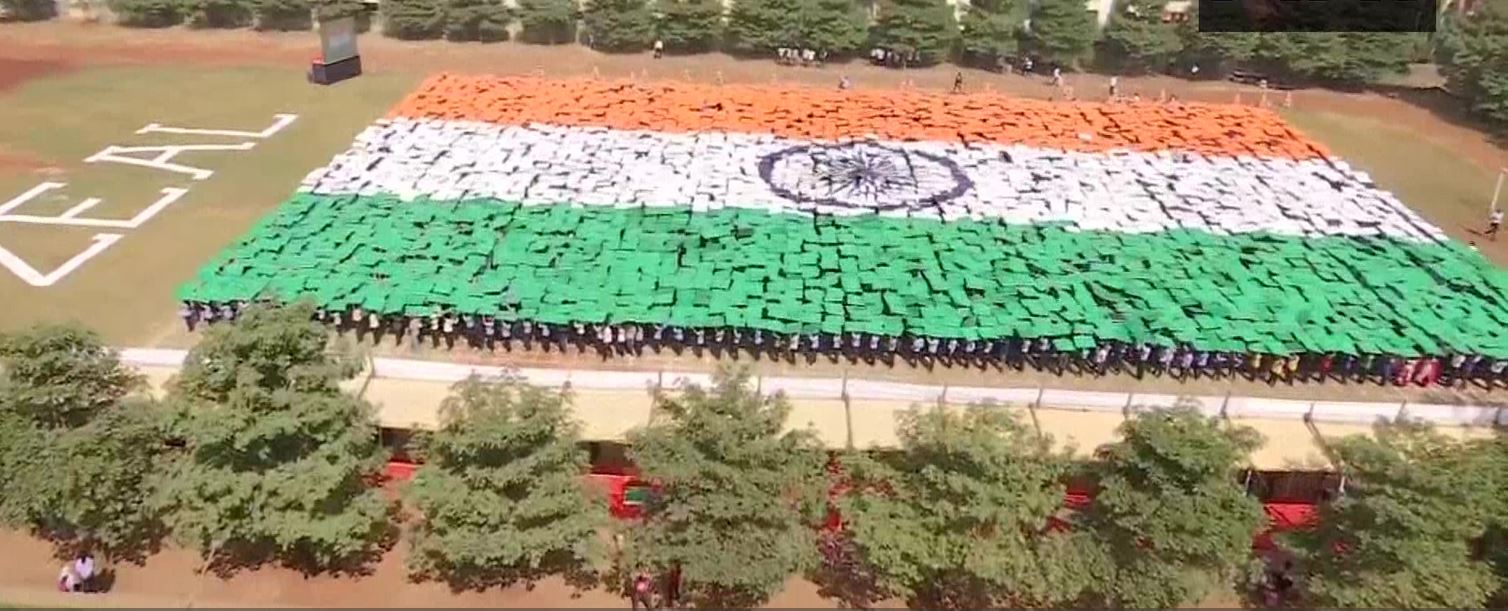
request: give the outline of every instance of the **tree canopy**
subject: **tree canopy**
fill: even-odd
[[[182,544],[197,549],[216,565],[254,563],[274,558],[306,570],[358,568],[389,537],[389,505],[370,484],[379,477],[385,453],[379,446],[369,404],[343,393],[337,384],[355,372],[353,360],[326,353],[326,330],[312,319],[313,306],[301,304],[284,308],[257,306],[247,309],[235,323],[212,326],[188,356],[168,398],[177,411],[174,433],[185,442],[185,453],[159,485],[159,500],[171,529]]]
[[[1038,0],[1032,10],[1028,33],[1031,51],[1048,62],[1073,69],[1077,69],[1079,61],[1089,54],[1096,39],[1096,25],[1094,16],[1080,0]]]
[[[935,63],[946,58],[959,35],[959,28],[953,6],[943,0],[882,0],[879,4],[879,14],[873,29],[875,40],[880,46],[908,57],[915,53],[923,64]]]
[[[808,431],[784,431],[790,405],[784,397],[764,398],[751,387],[747,370],[723,370],[715,374],[710,390],[691,385],[678,395],[664,395],[659,403],[657,419],[649,426],[629,433],[630,456],[657,492],[646,507],[643,523],[627,533],[626,566],[664,573],[680,567],[682,597],[698,606],[741,607],[757,605],[779,590],[791,575],[813,565],[816,557],[814,525],[820,516],[824,497],[823,454],[814,436]]]
[[[504,40],[508,37],[507,26],[511,18],[509,8],[499,0],[446,0],[445,39],[453,41],[474,41],[491,42]]]
[[[1413,55],[1406,51],[1417,44],[1418,35],[1406,33],[1306,32],[1261,33],[1256,55],[1276,64],[1283,70],[1299,78],[1354,84],[1373,82],[1387,76],[1406,72]]]
[[[1438,63],[1451,91],[1467,100],[1474,112],[1496,121],[1508,121],[1508,10],[1498,4],[1488,3],[1484,9],[1472,16],[1451,16],[1439,36]]]
[[[590,571],[598,555],[596,530],[607,523],[605,500],[589,495],[581,476],[588,468],[586,454],[578,445],[578,425],[569,418],[569,394],[527,385],[515,378],[487,382],[474,378],[459,383],[441,406],[443,426],[420,444],[424,463],[404,494],[420,516],[412,529],[410,567],[419,576],[444,579],[454,587],[480,589],[553,574],[582,575]]]
[[[1249,563],[1252,539],[1266,523],[1260,503],[1235,485],[1235,475],[1262,440],[1256,432],[1246,427],[1225,428],[1217,419],[1205,417],[1191,408],[1141,413],[1120,426],[1121,440],[1103,449],[1100,460],[1095,463],[1099,488],[1084,515],[1084,522],[1105,547],[1111,568],[1097,595],[1105,604],[1118,607],[1167,608],[1196,604],[1216,589],[1232,587]]]
[[[848,53],[858,49],[864,44],[868,35],[869,16],[863,5],[853,0],[734,0],[728,14],[727,32],[734,48],[751,52],[771,52],[779,48],[802,48],[838,54]]]
[[[1017,0],[973,0],[961,20],[960,47],[966,55],[994,64],[1017,53],[1024,23],[1028,13],[1029,2]]]
[[[1127,0],[1117,3],[1102,34],[1104,48],[1122,65],[1140,70],[1154,69],[1159,70],[1184,47],[1177,26],[1162,19],[1167,0]]]
[[[1049,521],[1062,509],[1068,456],[1053,454],[1050,439],[1040,437],[1005,410],[976,406],[961,414],[938,407],[928,411],[913,410],[900,421],[900,451],[847,457],[842,463],[850,478],[849,489],[839,502],[845,525],[863,562],[872,567],[881,586],[919,608],[983,608],[1072,605],[1097,570],[1095,551],[1083,534],[1049,528]]]
[[[593,48],[611,51],[640,51],[651,45],[655,34],[655,20],[646,0],[584,0],[585,5],[582,14],[583,24],[591,37]]]
[[[4,494],[0,496],[0,521],[37,532],[62,546],[86,546],[114,558],[137,559],[156,546],[162,525],[149,501],[149,480],[159,467],[163,452],[160,415],[152,402],[125,396],[141,382],[138,376],[120,363],[116,354],[90,332],[71,326],[42,326],[0,337],[0,469],[8,475]]]
[[[547,44],[560,44],[574,41],[577,7],[574,0],[519,0],[517,14],[522,29],[519,37],[525,42]]]
[[[668,50],[682,52],[699,52],[709,50],[715,46],[720,36],[722,27],[723,6],[721,0],[659,0],[654,4],[657,11],[656,33]]]
[[[1200,19],[1198,1],[1190,4],[1188,17],[1175,28],[1182,46],[1182,58],[1192,65],[1198,65],[1207,70],[1206,74],[1218,76],[1234,65],[1251,60],[1256,54],[1260,36],[1253,32],[1201,32],[1199,27]]]
[[[1330,451],[1348,479],[1341,498],[1321,507],[1316,528],[1287,535],[1284,541],[1293,548],[1307,577],[1302,580],[1308,602],[1317,607],[1464,608],[1481,607],[1501,585],[1489,565],[1472,552],[1472,541],[1485,534],[1492,510],[1500,506],[1492,497],[1501,494],[1501,473],[1484,467],[1483,455],[1422,425],[1402,424],[1378,428],[1375,438],[1354,436],[1332,441]]]
[[[434,0],[380,0],[380,14],[383,20],[382,33],[386,36],[403,40],[418,40],[438,38],[443,35],[446,23],[445,8],[443,4]]]

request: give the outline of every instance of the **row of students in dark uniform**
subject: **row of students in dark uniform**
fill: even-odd
[[[821,358],[886,364],[992,366],[1078,374],[1122,373],[1137,376],[1170,376],[1178,379],[1243,377],[1272,384],[1330,380],[1403,385],[1458,384],[1473,379],[1490,385],[1508,381],[1508,360],[1465,354],[1411,358],[1394,355],[1315,353],[1286,355],[1198,350],[1186,345],[1167,346],[1110,341],[1082,350],[1059,350],[1049,338],[1004,338],[993,340],[945,339],[907,335],[894,336],[859,333],[781,333],[735,328],[690,328],[653,324],[552,324],[446,312],[436,316],[381,315],[356,308],[347,311],[319,310],[314,317],[341,334],[353,333],[358,340],[406,342],[415,349],[425,344],[450,348],[459,345],[488,350],[525,350],[597,352],[602,357],[640,355],[645,351],[701,354],[814,362]],[[191,331],[199,324],[234,320],[242,304],[185,303],[180,313]]]

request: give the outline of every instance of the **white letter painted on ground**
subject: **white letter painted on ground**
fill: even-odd
[[[58,216],[45,216],[10,214],[8,213],[47,191],[65,187],[66,183],[45,182],[0,205],[0,222],[52,225],[99,227],[104,228],[133,229],[137,228],[186,194],[188,190],[183,188],[162,188],[158,199],[130,219],[123,220],[117,219],[80,218],[79,215],[103,201],[99,198],[86,198]]]
[[[195,145],[129,146],[111,145],[85,159],[86,163],[113,162],[134,165],[190,175],[195,180],[203,180],[213,175],[213,171],[169,162],[179,154],[190,151],[242,151],[249,150],[255,146],[255,142],[243,142],[238,144],[222,145],[207,144]],[[151,159],[122,155],[123,154],[156,153]]]
[[[96,234],[92,239],[92,244],[83,251],[77,254],[49,273],[43,274],[5,248],[0,247],[0,264],[32,286],[39,287],[49,287],[79,267],[85,262],[107,249],[123,237],[121,234]]]
[[[237,137],[265,139],[277,133],[297,119],[299,115],[293,114],[276,114],[274,124],[258,132],[227,130],[169,127],[156,123],[152,123],[138,130],[136,134],[155,133],[164,133]]]

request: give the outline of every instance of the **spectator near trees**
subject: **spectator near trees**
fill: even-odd
[[[593,48],[602,50],[620,52],[641,51],[649,47],[654,38],[655,20],[646,0],[586,0],[582,15],[583,25],[591,38]]]
[[[580,475],[588,469],[587,456],[578,444],[578,425],[570,420],[568,393],[528,385],[512,377],[494,381],[468,380],[458,383],[441,407],[442,427],[419,444],[424,463],[403,494],[418,515],[411,531],[409,565],[417,576],[444,580],[456,589],[476,589],[534,581],[549,575],[588,575],[602,556],[597,531],[608,523],[605,500],[589,494]]]
[[[958,37],[959,29],[953,6],[942,0],[881,0],[879,4],[879,14],[874,27],[874,37],[877,45],[908,58],[915,56],[921,64],[932,64],[946,59]]]
[[[391,539],[390,505],[372,485],[380,476],[386,453],[379,447],[370,404],[342,392],[337,383],[353,376],[358,368],[350,356],[327,353],[327,329],[313,319],[313,306],[301,304],[284,308],[253,307],[243,312],[235,324],[213,326],[189,354],[168,400],[177,413],[173,433],[184,442],[184,454],[162,478],[156,495],[175,538],[217,566],[253,564],[274,559],[304,570],[349,569],[365,563]]]
[[[656,31],[658,38],[672,52],[703,52],[713,49],[719,40],[722,28],[723,8],[721,0],[657,0],[654,6],[656,10]]]
[[[781,589],[790,576],[816,564],[816,527],[824,510],[825,490],[823,453],[811,432],[785,430],[791,404],[783,397],[762,397],[753,388],[746,370],[724,370],[714,375],[712,388],[689,387],[679,396],[664,396],[657,407],[664,418],[629,434],[630,457],[657,491],[646,507],[642,523],[627,533],[624,568],[630,571],[647,570],[658,576],[680,574],[680,603],[724,608],[757,606]]]
[[[1028,14],[1029,3],[1024,0],[973,0],[961,20],[960,47],[966,57],[971,58],[989,68],[1002,67],[1007,59],[1017,55],[1023,31],[1022,27]]]
[[[1081,60],[1088,56],[1096,39],[1096,26],[1093,14],[1085,9],[1081,0],[1037,0],[1031,15],[1028,33],[1029,50],[1047,62],[1072,69],[1077,69]]]

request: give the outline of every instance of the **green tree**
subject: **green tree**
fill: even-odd
[[[590,37],[592,48],[618,52],[641,51],[653,42],[655,22],[646,0],[586,0],[582,15],[582,22]]]
[[[235,28],[246,27],[252,23],[253,5],[252,0],[184,0],[185,23],[191,28]]]
[[[1220,76],[1233,66],[1250,60],[1255,56],[1259,41],[1259,34],[1252,32],[1200,32],[1198,2],[1190,4],[1188,18],[1178,25],[1176,30],[1182,45],[1181,56],[1192,65],[1199,65],[1204,73],[1211,76]]]
[[[1017,54],[1029,3],[1013,0],[973,0],[961,21],[960,45],[965,54],[992,67],[1000,65],[1004,60]]]
[[[282,31],[305,30],[312,28],[312,12],[309,0],[256,0],[253,6],[254,20],[254,29],[264,31],[273,30]]]
[[[860,48],[867,40],[869,16],[863,5],[853,0],[735,0],[728,14],[727,32],[734,47],[742,51],[768,53],[780,48],[810,49],[836,54],[847,54]]]
[[[1097,465],[1099,489],[1084,516],[1084,523],[1105,547],[1111,566],[1097,596],[1105,603],[1116,607],[1165,608],[1196,604],[1217,589],[1232,587],[1251,561],[1251,538],[1266,524],[1261,505],[1236,485],[1236,473],[1261,441],[1260,435],[1246,427],[1228,428],[1190,408],[1142,413],[1120,426],[1121,440],[1105,448]]]
[[[176,25],[184,21],[183,3],[178,0],[107,0],[107,4],[114,15],[118,24],[129,27],[161,28]]]
[[[103,411],[117,404],[142,383],[140,376],[120,364],[118,354],[103,345],[96,334],[78,327],[63,325],[43,325],[9,335],[0,335],[0,356],[8,398],[21,417],[47,428],[78,427],[90,422]]]
[[[1331,442],[1331,453],[1347,477],[1343,496],[1320,509],[1317,528],[1287,535],[1284,542],[1292,546],[1307,577],[1299,582],[1306,588],[1306,601],[1318,607],[1462,608],[1481,607],[1499,585],[1490,565],[1473,555],[1472,541],[1483,535],[1493,507],[1491,488],[1495,474],[1479,467],[1485,463],[1460,444],[1420,425],[1398,425],[1378,428],[1375,439],[1357,435]]]
[[[843,462],[852,483],[839,505],[858,552],[887,592],[900,595],[916,608],[983,608],[1072,605],[1096,571],[1096,552],[1085,535],[1047,529],[1048,522],[1062,509],[1068,457],[1052,453],[1050,439],[1039,436],[1010,413],[994,407],[974,407],[961,414],[938,408],[925,412],[914,409],[902,419],[899,431],[901,450],[870,457],[856,455]]]
[[[380,13],[383,19],[382,33],[387,36],[403,40],[418,40],[439,38],[443,35],[446,23],[445,0],[381,0]]]
[[[85,545],[114,558],[136,559],[157,546],[162,525],[148,502],[148,480],[158,468],[164,445],[156,404],[124,397],[141,382],[93,333],[70,326],[42,326],[11,335],[0,335],[0,469],[8,474],[4,494],[0,496],[0,521],[41,534],[61,547]]]
[[[472,378],[457,385],[441,407],[442,427],[420,445],[425,462],[404,494],[420,516],[412,529],[410,567],[416,575],[447,580],[455,588],[482,588],[555,574],[582,575],[589,573],[597,556],[597,532],[607,521],[604,501],[590,496],[581,477],[589,463],[578,443],[578,425],[569,418],[569,394],[530,386],[513,377],[491,383]]]
[[[709,50],[716,44],[722,27],[723,7],[721,0],[659,0],[654,4],[657,11],[656,33],[668,50],[683,52],[700,52]]]
[[[520,37],[524,42],[543,44],[559,44],[571,42],[575,37],[575,25],[577,17],[577,6],[575,0],[519,0],[517,12],[522,29]]]
[[[1028,33],[1031,50],[1046,61],[1072,69],[1076,69],[1080,60],[1089,54],[1095,41],[1096,27],[1094,15],[1078,0],[1038,0],[1033,8]]]
[[[1489,2],[1484,9],[1471,17],[1457,16],[1448,19],[1439,37],[1438,64],[1446,80],[1448,89],[1468,101],[1473,111],[1494,121],[1508,121],[1508,9]]]
[[[511,18],[508,8],[499,0],[446,0],[446,14],[445,39],[453,41],[473,41],[492,42],[507,39],[507,24]]]
[[[953,6],[943,0],[882,0],[879,4],[879,14],[874,29],[876,41],[883,47],[909,57],[915,53],[923,64],[935,63],[946,57],[960,34]]]
[[[389,539],[389,505],[370,484],[379,477],[386,453],[379,447],[369,404],[341,392],[338,382],[354,375],[356,361],[326,352],[326,330],[312,319],[313,305],[301,304],[285,308],[258,306],[245,311],[235,324],[213,326],[188,356],[168,398],[179,411],[175,432],[185,443],[185,456],[168,472],[159,486],[158,502],[166,511],[168,525],[181,543],[198,550],[215,566],[256,563],[275,558],[305,570],[356,568]]]
[[[1406,73],[1411,56],[1401,50],[1411,48],[1419,35],[1406,33],[1356,33],[1285,32],[1261,34],[1257,55],[1273,63],[1283,71],[1300,78],[1347,84],[1358,84],[1374,82],[1386,76]]]
[[[345,17],[354,17],[358,32],[366,32],[370,25],[370,15],[367,4],[362,0],[311,0],[316,21],[329,21]]]
[[[1167,0],[1129,0],[1117,3],[1103,34],[1104,50],[1111,55],[1111,59],[1121,65],[1139,70],[1162,69],[1170,59],[1182,49],[1183,44],[1176,26],[1162,19]]]
[[[9,19],[19,21],[41,21],[57,17],[56,3],[52,0],[0,0],[0,13],[6,16],[0,20]]]
[[[822,514],[824,496],[823,455],[813,434],[807,431],[784,431],[791,404],[783,397],[765,398],[753,391],[745,370],[722,370],[715,375],[711,390],[690,386],[679,396],[665,396],[658,407],[661,419],[629,434],[630,456],[657,489],[657,497],[647,505],[643,523],[627,533],[626,566],[664,573],[680,567],[682,597],[698,606],[743,607],[759,604],[778,591],[792,574],[815,565],[815,524]]]

